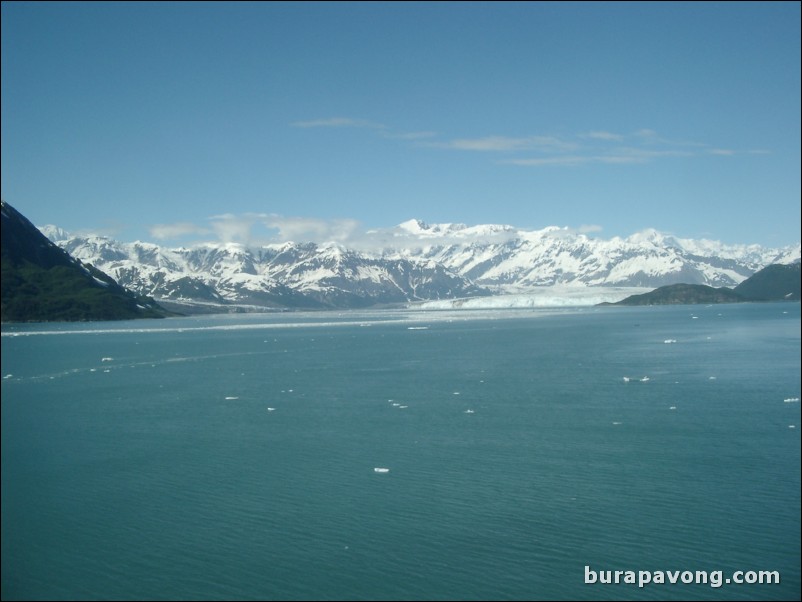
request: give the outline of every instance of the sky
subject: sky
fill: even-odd
[[[100,232],[118,239],[185,245],[202,240],[347,240],[366,230],[391,227],[414,217],[429,223],[506,224],[532,230],[554,225],[601,238],[624,237],[650,227],[674,236],[779,247],[800,242],[800,72],[800,2],[587,3],[422,2],[176,3],[43,3],[2,2],[2,198],[38,225],[53,224],[71,232]]]

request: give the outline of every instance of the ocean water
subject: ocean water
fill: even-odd
[[[779,304],[470,312],[395,311],[225,316],[117,323],[5,325],[2,338],[2,599],[567,599],[783,600],[800,598],[800,304]],[[737,571],[778,571],[781,584],[649,584],[585,584],[586,567],[593,571],[722,571],[724,580]]]

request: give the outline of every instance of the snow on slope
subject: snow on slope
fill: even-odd
[[[40,229],[74,257],[100,268],[128,288],[156,298],[184,302],[253,305],[265,307],[335,307],[440,300],[449,303],[518,307],[541,306],[547,290],[556,305],[597,302],[590,293],[577,293],[588,287],[608,287],[648,289],[680,282],[718,286],[735,286],[766,265],[800,260],[800,244],[780,249],[768,249],[755,245],[724,245],[716,241],[680,239],[649,229],[624,238],[598,239],[557,226],[527,231],[504,225],[429,224],[411,219],[391,229],[373,233],[375,246],[369,250],[362,244],[359,251],[336,243],[285,243],[251,247],[236,243],[209,243],[170,249],[146,242],[122,243],[100,236],[73,236],[51,225]],[[469,297],[487,297],[490,293],[509,296],[495,300],[453,301]],[[573,287],[569,295],[558,287]]]

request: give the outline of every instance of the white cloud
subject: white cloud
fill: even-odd
[[[643,128],[635,132],[635,135],[642,138],[654,138],[657,136],[657,132],[651,129]]]
[[[385,139],[407,141],[413,147],[422,147],[495,154],[505,154],[509,157],[496,163],[535,167],[572,167],[589,164],[606,165],[633,165],[650,163],[660,159],[673,157],[732,156],[742,152],[688,140],[673,140],[659,135],[655,130],[643,128],[624,135],[601,129],[578,134],[561,136],[540,135],[520,136],[493,135],[471,138],[439,139],[435,131],[419,131],[395,133],[384,125],[361,119],[342,117],[294,122],[292,126],[304,128],[369,128]],[[767,154],[765,150],[750,150],[746,154]],[[535,156],[521,156],[525,153]]]
[[[398,134],[386,134],[386,137],[389,138],[403,140],[415,140],[428,139],[436,137],[437,133],[432,131],[420,131],[416,132],[410,132]]]
[[[360,128],[385,129],[385,126],[368,120],[343,117],[335,117],[331,118],[294,122],[290,125],[301,128]]]
[[[589,138],[608,141],[620,141],[624,139],[624,136],[605,131],[592,131],[585,135],[588,139]]]
[[[251,231],[258,218],[253,214],[238,215],[230,214],[224,214],[222,215],[212,216],[209,220],[212,230],[221,242],[238,242],[246,244],[251,242]]]
[[[561,156],[541,158],[533,158],[515,159],[500,161],[500,163],[513,165],[526,166],[574,166],[592,162],[594,158],[589,156],[565,155],[567,156]]]
[[[546,136],[510,137],[504,136],[488,136],[481,138],[462,138],[440,143],[433,143],[432,146],[457,150],[488,152],[505,152],[536,149],[541,151],[562,152],[577,148],[577,144],[554,137]]]
[[[277,232],[277,238],[282,242],[290,241],[333,242],[346,242],[357,233],[360,224],[357,220],[349,219],[327,219],[299,217],[288,217],[273,214],[259,216],[260,222],[269,229]]]
[[[210,230],[189,222],[180,222],[172,224],[155,224],[149,228],[150,235],[158,240],[162,240],[180,238],[193,235],[202,235],[210,233]]]

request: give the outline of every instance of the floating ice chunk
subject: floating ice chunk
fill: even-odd
[[[796,397],[791,397],[793,398],[786,398],[783,400],[785,404],[786,403],[796,403],[800,402],[800,398]]]
[[[277,409],[273,407],[267,407],[267,411],[270,412],[274,411]]]
[[[623,378],[623,382],[627,383],[630,382],[631,379],[629,377],[625,376]]]
[[[427,330],[430,328],[427,326],[420,326],[414,327],[416,326],[411,326],[406,329],[411,330]]]
[[[374,467],[374,472],[377,473],[387,473],[391,470],[389,468],[381,467]]]
[[[227,396],[226,395],[225,400],[236,400],[240,398],[236,396],[235,396]]]
[[[10,374],[10,373],[4,376],[3,375],[3,379],[9,379],[13,377],[13,374]]]
[[[671,410],[675,410],[678,408],[675,406],[670,406],[669,409]]]
[[[711,376],[710,375],[709,380],[716,380],[716,376]]]
[[[114,358],[110,357],[103,357],[101,360],[101,362],[106,362],[113,361]]]
[[[464,413],[468,414],[472,414],[475,413],[474,410],[470,409],[466,409]]]
[[[397,407],[399,407],[399,409],[405,409],[409,407],[406,405],[401,405]]]
[[[452,395],[460,395],[460,392],[456,391],[452,393],[454,394]]]
[[[639,380],[641,381],[639,382],[647,382],[651,379],[647,376],[645,376]]]
[[[393,407],[400,407],[400,403],[392,403]]]
[[[623,424],[619,421],[615,421],[611,423],[614,425],[619,425]]]
[[[796,427],[796,425],[789,425],[788,428],[791,429],[795,429]]]
[[[677,340],[675,339],[666,339],[665,341],[664,339],[664,344],[668,344],[677,343]]]

